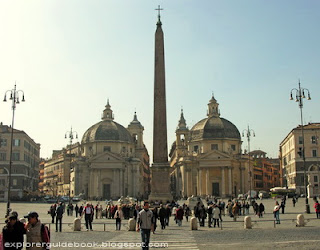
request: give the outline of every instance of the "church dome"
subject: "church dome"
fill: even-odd
[[[82,143],[94,142],[99,141],[109,141],[126,142],[133,143],[133,140],[131,135],[127,129],[121,125],[113,121],[114,117],[113,116],[112,110],[110,109],[109,100],[106,106],[106,109],[103,111],[102,120],[89,128],[84,134],[82,139]]]
[[[229,121],[225,119],[220,117],[220,114],[218,108],[218,104],[212,95],[212,99],[209,101],[208,108],[208,118],[203,119],[193,126],[191,130],[190,129],[191,135],[191,140],[212,139],[241,139],[240,132],[234,124]]]

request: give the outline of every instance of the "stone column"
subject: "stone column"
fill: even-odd
[[[209,193],[209,168],[207,168],[206,171],[206,195],[209,195],[210,191]]]
[[[222,178],[221,183],[221,191],[222,197],[225,197],[226,196],[225,183],[225,167],[221,167],[221,180]]]
[[[176,189],[175,191],[177,195],[180,195],[180,189],[181,191],[180,182],[180,177],[179,179],[180,174],[179,176],[180,170],[180,166],[177,166],[176,171]]]
[[[199,181],[199,195],[202,195],[202,170],[203,169],[199,168],[199,175],[198,173]]]
[[[124,196],[123,187],[123,173],[122,169],[119,169],[119,177],[120,181],[119,186],[119,190],[120,196]]]
[[[112,184],[111,189],[112,187],[111,194],[111,195],[114,199],[116,196],[116,169],[112,169],[112,173],[113,177]]]
[[[228,172],[229,186],[229,190],[228,191],[231,196],[232,194],[232,170],[231,172],[232,168],[230,167],[228,167]]]
[[[187,179],[186,181],[187,176],[185,166],[183,166],[182,173],[182,195],[185,196],[187,195]]]

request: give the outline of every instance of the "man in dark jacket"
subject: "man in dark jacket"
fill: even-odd
[[[162,206],[161,204],[161,207],[159,211],[159,217],[161,225],[161,229],[165,229],[166,225],[166,221],[167,213],[166,209],[163,204]]]
[[[13,211],[9,215],[7,219],[7,223],[4,227],[2,231],[3,235],[4,248],[5,250],[18,249],[22,249],[23,245],[23,240],[24,242],[23,236],[26,232],[25,228],[23,223],[18,220],[18,213]]]
[[[56,210],[56,232],[58,232],[58,222],[59,224],[59,230],[61,233],[62,229],[62,219],[64,211],[62,203],[59,203],[59,205]]]

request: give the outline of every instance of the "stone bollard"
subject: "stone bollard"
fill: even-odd
[[[196,217],[192,217],[190,220],[191,231],[192,230],[197,230],[198,228],[197,218]]]
[[[130,218],[128,221],[128,230],[131,231],[136,231],[136,220],[134,218]]]
[[[73,222],[73,231],[81,231],[81,219],[79,218],[75,218]]]
[[[252,225],[251,218],[250,216],[245,216],[244,219],[244,229],[252,229]]]
[[[304,227],[305,226],[304,215],[303,214],[299,214],[297,215],[297,219],[296,226],[299,227]]]

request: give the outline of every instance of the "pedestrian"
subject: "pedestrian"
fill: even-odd
[[[277,200],[276,203],[276,204],[273,211],[275,220],[276,220],[276,224],[280,224],[280,220],[279,215],[280,206]]]
[[[122,212],[122,208],[119,204],[118,210],[115,213],[114,217],[116,220],[116,230],[120,230],[121,228],[121,222],[124,218],[123,211]]]
[[[177,207],[174,205],[172,209],[172,215],[177,225],[176,217],[176,213]]]
[[[292,200],[293,206],[294,208],[296,203],[296,198],[293,196]]]
[[[55,219],[56,213],[56,204],[52,204],[50,207],[50,210],[49,211],[52,218],[52,222],[51,223],[53,224]]]
[[[95,207],[95,218],[98,219],[98,214],[99,206],[99,202],[98,202]]]
[[[265,208],[263,204],[264,203],[260,203],[259,208],[259,218],[262,218],[263,216],[264,210],[265,212]]]
[[[72,203],[70,205],[70,216],[73,216],[73,213],[74,207]]]
[[[320,205],[318,201],[316,199],[314,206],[317,218],[318,220],[320,217]]]
[[[285,208],[285,202],[284,199],[281,203],[280,208],[281,206],[282,214],[284,214]]]
[[[165,229],[166,225],[166,216],[167,214],[166,209],[163,204],[162,204],[159,210],[159,216],[161,227],[161,229]]]
[[[185,215],[187,223],[188,221],[188,219],[191,214],[191,212],[189,206],[186,206],[185,211]]]
[[[3,240],[4,248],[2,249],[9,250],[14,249],[19,250],[23,248],[23,244],[24,240],[23,236],[26,232],[24,223],[20,222],[18,219],[18,213],[14,211],[12,211],[7,218],[6,223],[2,231]]]
[[[212,227],[213,210],[213,204],[210,204],[208,207],[207,211],[208,213],[208,226],[209,228]]]
[[[78,205],[76,204],[74,209],[76,214],[76,217],[78,217],[79,209]]]
[[[85,218],[86,228],[86,231],[89,231],[89,228],[92,232],[93,231],[92,228],[92,217],[94,213],[92,206],[91,207],[90,203],[87,203],[85,207],[84,206],[81,218],[84,214]]]
[[[249,210],[250,206],[248,202],[246,202],[245,207],[245,214],[248,215],[249,214]]]
[[[61,233],[62,229],[62,220],[64,211],[63,208],[62,203],[59,203],[59,204],[56,210],[56,232],[58,232],[58,222],[59,224],[59,230]]]
[[[169,206],[170,205],[166,205],[166,226],[169,226],[169,222],[171,214],[171,210]]]
[[[237,204],[237,202],[235,202],[232,208],[233,220],[236,221],[236,219],[238,216],[239,212],[239,208]]]
[[[153,213],[152,221],[153,227],[153,233],[154,235],[157,227],[158,214],[158,210],[156,206],[155,209],[154,207],[152,211]]]
[[[205,220],[207,216],[207,212],[204,206],[205,205],[202,205],[199,212],[200,220],[200,226],[204,227],[205,225]]]
[[[98,215],[99,219],[102,219],[103,217],[102,213],[103,209],[102,205],[100,205],[98,211]]]
[[[176,211],[176,219],[178,226],[181,226],[182,224],[184,212],[182,207],[180,205]]]
[[[78,213],[79,211],[79,216],[81,216],[83,211],[84,205],[83,207],[83,203],[79,208]]]
[[[219,228],[219,221],[221,214],[220,216],[220,211],[219,207],[215,204],[213,206],[213,212],[212,210],[213,216],[212,214],[214,222],[214,227],[216,227],[216,224]]]
[[[142,244],[142,250],[148,250],[149,248],[150,237],[151,231],[153,227],[152,222],[153,213],[149,210],[149,205],[148,201],[145,201],[144,204],[143,210],[140,211],[137,218],[136,229],[136,230],[141,232]]]
[[[25,227],[26,229],[26,236],[27,242],[26,249],[29,250],[35,250],[40,248],[36,245],[40,244],[42,249],[50,249],[50,240],[48,228],[44,224],[43,225],[39,219],[39,217],[38,213],[33,211],[34,212],[29,212],[28,215],[27,215],[23,217],[28,219],[28,221]]]

